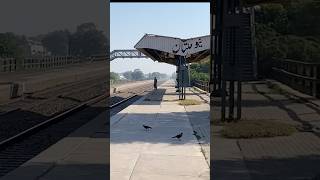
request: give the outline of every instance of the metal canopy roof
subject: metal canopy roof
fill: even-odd
[[[187,63],[191,63],[199,61],[205,58],[210,55],[210,36],[203,36],[194,38],[186,39],[182,39],[171,37],[148,34],[145,34],[142,38],[134,47],[145,55],[156,61],[162,62],[174,65],[176,65],[176,56],[182,56],[186,57]]]

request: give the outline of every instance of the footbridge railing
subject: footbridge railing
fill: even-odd
[[[110,54],[110,61],[111,61],[117,58],[148,58],[148,57],[140,52],[140,51],[132,49],[128,49],[126,50],[113,50]]]

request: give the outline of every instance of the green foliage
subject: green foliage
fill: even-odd
[[[102,31],[99,31],[94,23],[86,23],[82,24],[77,27],[77,31],[71,36],[70,45],[72,55],[88,56],[95,55],[105,54],[106,52],[107,44],[107,40]]]
[[[287,9],[285,9],[283,5],[279,4],[269,4],[267,5],[261,5],[261,10],[256,16],[256,22],[267,25],[268,26],[272,28],[278,32],[282,33],[286,33],[288,28],[288,22]]]
[[[132,80],[143,80],[144,79],[144,75],[143,72],[139,69],[135,69],[132,73]]]
[[[132,71],[127,71],[123,73],[123,75],[126,79],[131,80],[132,80]]]
[[[292,34],[300,36],[318,36],[319,38],[320,26],[319,22],[320,20],[320,2],[316,0],[298,0],[293,3],[289,6],[288,7],[288,14],[289,24],[288,28],[289,30],[289,34]]]
[[[19,58],[30,55],[30,47],[25,36],[18,36],[12,33],[0,33],[0,56],[12,57]]]
[[[206,60],[199,63],[195,63],[190,65],[190,75],[191,81],[197,80],[204,81],[209,81],[209,75],[210,61],[208,60]]]
[[[145,78],[143,73],[140,69],[136,69],[133,71],[128,71],[123,73],[123,75],[126,79],[131,80],[139,81],[140,80],[144,80]]]
[[[320,61],[320,44],[314,41],[301,37],[290,35],[291,36],[287,36],[285,44],[286,43],[288,47],[288,49],[287,58],[297,60],[302,60],[312,62]]]
[[[59,56],[65,56],[69,54],[69,40],[71,35],[69,31],[65,30],[66,31],[57,31],[51,32],[45,35],[42,40],[43,45],[52,55]]]
[[[114,72],[110,72],[110,81],[115,82],[116,82],[120,80],[120,78],[119,74],[118,74]]]
[[[315,0],[292,0],[291,3],[285,4],[267,4],[261,5],[259,10],[256,13],[256,41],[258,57],[258,69],[259,74],[268,75],[271,67],[271,58],[278,58],[282,59],[285,58],[299,61],[314,62],[320,62],[320,7],[320,2]]]
[[[150,73],[146,74],[146,79],[154,79],[155,76],[158,80],[164,79],[168,79],[168,75],[163,73],[155,72]]]
[[[272,57],[286,58],[287,49],[284,37],[282,36],[272,28],[270,26],[262,24],[257,24],[256,26],[257,36],[256,34],[257,42],[257,51],[260,59],[264,60],[269,59]]]
[[[42,42],[43,46],[53,55],[60,56],[68,55],[70,51],[70,55],[88,56],[106,54],[107,44],[107,39],[102,31],[98,30],[94,23],[85,23],[78,26],[76,32],[72,34],[66,30],[60,30],[54,31],[44,35],[40,35],[33,37],[29,39],[37,42]],[[24,36],[19,36],[12,33],[0,33],[0,56],[14,57],[18,59],[24,57],[31,56],[31,49],[26,37]]]

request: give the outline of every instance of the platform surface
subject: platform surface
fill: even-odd
[[[193,129],[184,106],[179,105],[178,97],[175,91],[173,81],[167,81],[157,89],[111,118],[110,144],[111,176],[111,180],[158,180],[162,179],[171,180],[209,180],[209,166],[202,152],[198,141],[193,134]],[[180,133],[184,132],[180,141],[171,137]],[[141,126],[144,124],[152,127],[152,129],[147,131]]]

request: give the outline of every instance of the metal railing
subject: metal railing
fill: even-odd
[[[192,82],[193,86],[198,87],[198,88],[207,92],[209,92],[209,82],[207,81],[203,81],[195,80]]]
[[[102,61],[106,61],[108,56],[104,55],[97,55],[95,56],[86,57],[68,56],[62,56],[40,57],[36,57],[26,58],[21,60],[19,64],[15,58],[0,58],[0,72],[13,72],[23,70],[45,70],[55,68],[62,67],[73,64],[78,64],[83,62]]]
[[[12,72],[16,71],[17,68],[16,61],[14,58],[0,58],[0,72]]]
[[[311,63],[285,59],[272,59],[272,76],[274,79],[279,81],[291,87],[292,88],[304,93],[311,95],[315,97],[319,97],[319,71],[320,63]]]
[[[113,50],[110,54],[110,61],[111,61],[117,58],[148,58],[147,56],[143,54],[139,51],[134,49],[128,49],[126,50]]]

